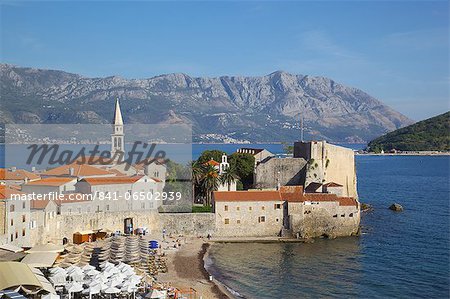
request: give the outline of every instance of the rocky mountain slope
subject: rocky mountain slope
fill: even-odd
[[[61,71],[26,68],[0,64],[1,109],[0,114],[3,123],[109,123],[112,117],[114,98],[120,98],[125,123],[190,123],[193,128],[195,141],[214,142],[246,140],[254,142],[283,141],[299,140],[299,118],[303,114],[305,126],[305,134],[306,138],[323,139],[338,142],[356,142],[365,141],[412,123],[412,121],[364,92],[355,88],[347,87],[327,78],[291,74],[279,71],[260,77],[238,77],[196,78],[183,74],[168,74],[146,79],[125,79],[120,77],[90,78]]]
[[[414,124],[394,131],[373,140],[368,144],[369,150],[376,152],[381,152],[382,149],[386,152],[394,149],[404,151],[450,151],[450,112],[449,112],[418,122]]]

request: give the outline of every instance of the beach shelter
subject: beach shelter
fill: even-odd
[[[100,293],[102,289],[101,285],[100,284],[96,284],[92,286],[91,286],[87,289],[83,290],[82,293],[86,295],[87,294],[88,294],[90,299],[92,298],[92,295],[95,295]]]
[[[2,262],[0,265],[0,290],[15,289],[19,287],[25,287],[29,290],[36,292],[42,289],[42,284],[36,276],[32,271],[30,267],[26,264],[18,262]]]
[[[88,264],[84,266],[83,265],[82,269],[84,272],[88,272],[88,271],[96,269],[94,266]]]
[[[23,258],[21,262],[27,264],[31,267],[40,268],[48,268],[52,267],[55,261],[59,254],[60,253],[54,252],[38,252],[34,253],[31,253],[27,255]]]
[[[64,251],[64,246],[62,245],[58,245],[50,243],[46,243],[48,244],[39,245],[35,246],[25,252],[27,253],[46,252],[55,252],[60,253]]]

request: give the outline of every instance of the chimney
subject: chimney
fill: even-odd
[[[36,168],[34,165],[31,169],[31,172],[35,173],[36,172]]]
[[[17,168],[15,167],[11,167],[11,172],[15,172]]]
[[[69,176],[74,176],[74,169],[75,168],[71,167],[69,169]]]

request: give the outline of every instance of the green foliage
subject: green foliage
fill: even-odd
[[[240,179],[243,185],[243,188],[246,189],[250,188],[253,184],[253,176],[255,161],[253,155],[246,153],[238,153],[236,152],[229,156],[229,162],[231,167],[235,169],[235,173]]]
[[[166,164],[166,170],[167,168],[166,177],[166,181],[164,189],[165,192],[181,192],[182,196],[187,198],[191,198],[192,188],[190,183],[185,181],[191,179],[191,172],[190,174],[191,169],[190,165],[184,165],[168,160]]]
[[[293,154],[294,150],[294,146],[286,142],[281,143],[283,144],[283,151],[286,152],[284,153],[289,155]]]
[[[373,140],[367,145],[371,152],[379,153],[382,149],[386,152],[394,149],[404,151],[450,151],[450,112],[448,112],[437,116],[394,131]]]
[[[211,158],[220,163],[222,158],[222,156],[224,153],[223,151],[217,150],[207,150],[203,152],[197,160],[197,161],[199,164],[203,164],[211,160]]]
[[[192,212],[195,213],[211,213],[212,211],[212,207],[210,206],[202,206],[194,205],[192,208]]]

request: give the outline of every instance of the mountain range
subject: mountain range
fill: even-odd
[[[7,64],[0,64],[1,109],[0,113],[1,123],[111,123],[115,98],[120,99],[125,123],[171,124],[184,123],[192,125],[194,142],[265,142],[298,140],[300,136],[300,118],[304,120],[305,139],[324,139],[335,142],[364,142],[386,133],[413,123],[410,119],[359,89],[345,86],[325,77],[291,74],[281,71],[258,77],[226,76],[212,78],[192,77],[181,73],[167,74],[145,79],[127,79],[120,77],[90,78],[62,71],[20,67]]]

